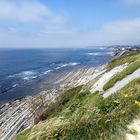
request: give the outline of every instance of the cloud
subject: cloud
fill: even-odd
[[[50,39],[49,34],[51,36],[55,34],[59,35],[58,34],[66,32],[67,28],[66,26],[67,16],[65,13],[61,13],[61,14],[53,12],[51,9],[49,9],[47,5],[43,3],[38,0],[26,0],[22,1],[18,0],[1,0],[0,3],[0,47],[3,46],[9,47],[12,46],[17,47],[19,46],[23,47],[24,46],[33,47],[38,45],[38,47],[46,44],[48,43],[43,43],[47,40],[46,37]],[[1,26],[2,22],[6,27]],[[36,42],[35,44],[33,43]]]
[[[137,19],[125,20],[115,21],[108,23],[101,27],[99,31],[95,32],[94,31],[88,32],[87,30],[87,32],[73,28],[65,28],[63,27],[59,29],[47,29],[41,30],[38,34],[31,36],[24,36],[17,33],[13,31],[13,29],[3,35],[3,44],[5,43],[7,38],[10,38],[7,44],[7,46],[11,45],[15,46],[42,47],[77,47],[94,46],[103,45],[130,44],[139,44],[140,42],[140,18],[135,18]]]
[[[57,15],[56,15],[44,4],[36,0],[32,1],[32,0],[17,1],[9,0],[1,0],[0,3],[0,20],[12,21],[10,20],[16,21],[14,20],[21,22],[34,22],[48,20],[54,22],[62,22],[63,18],[61,16]]]
[[[46,4],[42,3],[37,0],[28,0],[23,1],[11,0],[1,0],[0,3],[0,47],[14,47],[18,48],[23,47],[74,47],[97,46],[99,45],[132,44],[140,44],[140,17],[138,18],[122,20],[113,21],[106,23],[100,27],[98,31],[90,30],[92,31],[86,31],[83,29],[79,29],[69,24],[69,20],[70,20],[69,16],[65,13],[54,12],[53,10],[49,8]],[[2,21],[7,26],[1,26]]]
[[[28,34],[21,34],[21,32],[17,32],[12,28],[11,28],[7,30],[0,30],[0,42],[1,46],[5,46],[7,47],[11,46],[16,47],[75,47],[96,46],[100,46],[122,44],[139,44],[140,42],[140,18],[136,18],[134,19],[114,21],[107,23],[101,27],[98,31],[92,31],[88,32],[88,31],[79,30],[73,27],[63,26],[55,26],[51,27],[46,25],[46,27],[45,27],[37,33],[32,35]]]
[[[49,10],[50,9],[48,9],[41,4],[37,2],[32,2],[34,3],[28,2],[16,3],[8,1],[1,1],[0,4],[0,20],[15,20],[23,22],[30,21],[38,21],[42,20],[43,16],[47,15],[48,17],[51,14]]]
[[[140,44],[140,18],[133,18],[135,19],[124,20],[120,20],[114,21],[107,23],[101,27],[99,31],[94,34],[94,38],[96,42],[96,44],[105,45],[125,44]]]
[[[124,44],[140,44],[140,18],[133,18],[135,19],[123,20],[118,20],[107,23],[102,26],[101,26],[99,30],[95,32],[96,31],[87,31],[79,30],[74,28],[70,28],[66,27],[65,29],[60,29],[60,32],[53,32],[47,33],[42,34],[42,41],[46,39],[45,38],[49,40],[47,42],[49,47],[55,45],[55,47],[60,46],[76,46],[80,47],[91,46],[109,45]],[[45,33],[45,31],[47,32],[49,30],[44,30]]]

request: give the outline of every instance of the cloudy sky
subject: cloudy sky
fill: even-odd
[[[140,44],[140,0],[0,0],[0,48],[33,48],[56,47],[78,47],[110,45],[123,44]]]

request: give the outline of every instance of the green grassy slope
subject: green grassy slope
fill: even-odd
[[[119,73],[118,73],[114,76],[104,85],[103,89],[106,90],[114,86],[116,82],[121,80],[127,76],[127,75],[131,74],[136,70],[139,68],[140,68],[140,59],[139,58],[133,62],[121,72]]]
[[[70,95],[70,100],[68,100],[58,112],[49,116],[49,118],[42,122],[36,125],[32,128],[23,132],[15,137],[15,140],[72,140],[122,140],[124,139],[127,126],[136,116],[140,114],[140,79],[136,79],[119,91],[105,99],[98,93],[90,94],[90,92],[76,92],[72,98]]]
[[[135,53],[133,54],[125,55],[118,58],[119,59],[114,59],[109,63],[107,67],[108,69],[109,70],[115,67],[126,63],[130,63],[136,61],[139,57],[140,59],[140,53]]]

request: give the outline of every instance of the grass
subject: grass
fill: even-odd
[[[16,136],[16,140],[24,140],[28,139],[31,129],[28,129],[26,130],[21,133],[20,133]]]
[[[49,117],[49,118],[56,115],[57,114],[61,111],[68,102],[78,94],[79,94],[82,89],[82,86],[77,86],[79,87],[75,87],[67,90],[61,94],[59,94],[61,95],[57,97],[56,102],[55,102],[51,104],[50,105],[49,114],[47,111],[46,114],[47,112],[47,117]]]
[[[82,86],[79,86],[72,88],[65,91],[66,92],[58,93],[61,95],[57,97],[55,101],[56,102],[43,103],[45,104],[42,109],[41,107],[39,108],[38,109],[37,111],[36,109],[36,116],[38,117],[34,117],[35,119],[34,121],[36,125],[39,121],[47,120],[46,119],[52,115],[53,115],[60,111],[67,102],[69,102],[69,100],[79,93],[82,89]]]
[[[126,55],[119,57],[119,59],[114,59],[109,63],[107,68],[109,69],[107,70],[110,70],[115,67],[126,63],[131,63],[135,61],[140,57],[140,53],[136,53],[132,54]]]
[[[137,135],[137,132],[135,128],[131,128],[130,130],[129,128],[129,133],[133,135]]]
[[[73,94],[74,96],[69,99],[63,106],[60,111],[51,116],[46,120],[36,125],[30,130],[22,133],[16,136],[15,140],[23,140],[21,139],[28,140],[26,139],[33,140],[94,140],[124,140],[125,136],[125,132],[127,131],[127,126],[140,112],[140,108],[139,104],[135,104],[136,102],[140,102],[140,79],[136,79],[119,91],[105,99],[97,92],[91,95],[90,92],[85,92]]]
[[[121,80],[127,76],[127,75],[131,74],[136,70],[139,68],[140,68],[140,59],[137,59],[136,61],[131,64],[121,72],[118,73],[114,76],[104,85],[103,89],[106,90],[114,86],[116,82]]]

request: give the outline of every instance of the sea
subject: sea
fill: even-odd
[[[10,101],[22,98],[28,96],[35,95],[40,92],[44,90],[48,90],[49,86],[48,81],[50,81],[60,74],[66,72],[79,68],[86,67],[94,67],[107,63],[111,58],[113,53],[112,50],[105,48],[74,49],[62,49],[58,49],[54,48],[56,49],[0,49],[0,103],[4,103]]]

